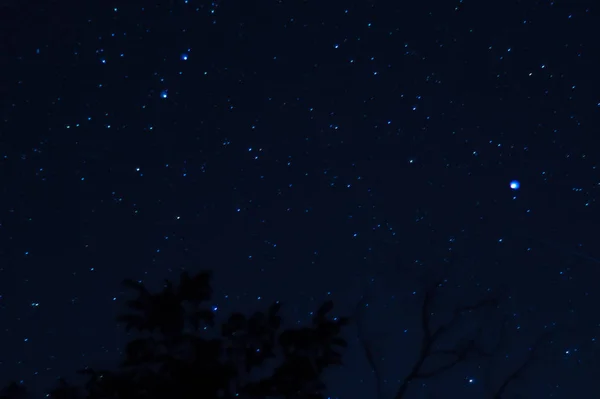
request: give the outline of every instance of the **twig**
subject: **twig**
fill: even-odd
[[[356,305],[355,312],[355,317],[357,328],[357,337],[362,347],[369,365],[372,369],[374,374],[378,399],[383,399],[382,382],[381,375],[376,363],[375,358],[372,352],[371,347],[369,343],[366,339],[363,334],[362,323],[358,317],[358,313],[361,307],[365,305],[367,299],[364,295]]]
[[[501,399],[507,388],[509,384],[521,377],[525,370],[535,358],[539,350],[539,347],[543,339],[549,336],[552,333],[548,332],[538,337],[529,352],[529,354],[526,359],[518,368],[508,375],[492,396],[495,399]]]
[[[411,382],[417,379],[424,379],[433,377],[451,369],[458,364],[465,360],[469,354],[474,353],[488,355],[478,348],[474,339],[469,341],[467,345],[462,348],[456,348],[448,350],[434,350],[435,345],[442,336],[456,326],[464,313],[471,312],[489,306],[496,306],[498,302],[495,298],[482,300],[472,305],[459,307],[455,309],[452,319],[435,330],[432,330],[431,323],[433,314],[431,310],[433,300],[435,296],[437,288],[443,282],[443,278],[435,284],[431,289],[426,292],[421,309],[421,318],[422,338],[419,358],[413,366],[409,374],[405,377],[396,394],[395,399],[402,399],[406,393]],[[423,372],[423,366],[427,359],[436,355],[450,355],[455,357],[452,361],[431,371]]]

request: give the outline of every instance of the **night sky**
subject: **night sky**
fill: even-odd
[[[552,331],[537,357],[507,392],[531,398],[597,397],[600,388],[600,292],[600,250],[597,246],[600,211],[600,86],[600,17],[586,2],[514,1],[234,1],[175,0],[162,2],[2,2],[0,19],[0,379],[21,381],[41,396],[61,376],[76,382],[75,371],[84,367],[114,367],[129,338],[115,320],[129,294],[120,283],[130,277],[157,291],[166,279],[177,280],[181,271],[214,270],[214,308],[218,315],[263,309],[279,299],[286,327],[305,324],[322,301],[333,298],[335,316],[354,315],[376,358],[386,398],[391,398],[414,361],[421,335],[419,313],[425,287],[441,276],[446,279],[438,291],[440,308],[474,303],[492,292],[502,296],[501,306],[487,314],[505,321],[503,344],[490,359],[473,358],[437,378],[412,385],[408,398],[480,398],[521,364],[539,335]],[[375,377],[359,344],[355,322],[345,332],[350,343],[343,367],[327,374],[330,396],[342,399],[376,398]],[[455,333],[467,333],[482,317],[475,317]],[[490,327],[488,337],[501,329]]]

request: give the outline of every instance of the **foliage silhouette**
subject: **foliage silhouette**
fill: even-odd
[[[54,399],[198,399],[229,398],[252,399],[280,398],[291,399],[323,399],[326,386],[322,376],[327,367],[342,365],[341,350],[348,345],[340,335],[344,327],[352,320],[358,326],[358,339],[376,380],[376,397],[382,399],[382,377],[369,340],[365,336],[358,310],[365,305],[366,297],[360,300],[352,317],[331,319],[327,315],[334,309],[331,301],[324,302],[315,313],[310,327],[281,330],[280,303],[275,301],[265,312],[256,312],[250,316],[234,311],[218,328],[214,313],[206,304],[212,297],[211,272],[202,272],[192,276],[184,271],[177,286],[167,280],[161,292],[151,294],[142,283],[125,280],[124,285],[137,293],[137,298],[126,302],[128,312],[117,317],[117,321],[124,324],[127,331],[136,330],[140,334],[126,345],[123,358],[118,370],[96,370],[89,367],[78,372],[88,378],[82,387],[74,386],[61,379],[47,397]],[[441,324],[433,320],[435,301],[445,280],[435,281],[424,293],[420,309],[421,342],[417,357],[393,394],[395,399],[407,398],[411,385],[420,380],[429,380],[474,357],[486,358],[493,355],[478,342],[483,330],[479,329],[475,336],[460,336],[450,348],[441,345],[466,316],[497,309],[500,299],[495,296],[484,298],[472,305],[456,307],[449,321]],[[513,372],[489,388],[486,397],[500,399],[506,396],[509,386],[518,379],[536,358],[543,340],[548,338],[548,333],[541,336],[532,347],[525,362]],[[29,397],[26,388],[13,382],[0,392],[0,399],[25,399]],[[433,358],[448,359],[444,362],[431,363]],[[398,366],[406,365],[407,359],[398,359]],[[263,375],[257,376],[256,370],[261,370]]]
[[[9,384],[0,391],[0,399],[26,399],[29,395],[28,390],[24,386],[20,385],[15,382],[12,382]]]
[[[256,312],[249,317],[241,313],[232,313],[214,337],[209,337],[211,327],[215,327],[215,313],[204,304],[211,299],[210,272],[202,272],[192,276],[184,271],[177,286],[167,280],[162,291],[153,295],[142,284],[129,280],[124,281],[125,286],[137,292],[137,298],[126,302],[129,312],[118,316],[117,321],[124,323],[127,331],[137,330],[141,335],[128,343],[120,367],[117,371],[85,369],[78,372],[87,376],[87,382],[80,389],[61,380],[48,396],[54,399],[120,399],[255,398],[279,397],[289,399],[321,399],[326,386],[322,378],[323,371],[330,366],[341,365],[342,356],[338,349],[348,345],[340,336],[342,329],[348,322],[347,318],[330,319],[328,315],[334,307],[332,301],[326,302],[316,311],[310,327],[280,331],[281,319],[278,314],[281,307],[279,302],[273,303],[266,312]],[[26,394],[23,387],[13,383],[8,388],[7,399],[17,399],[20,393]],[[251,372],[262,367],[271,369],[270,376],[253,378]]]

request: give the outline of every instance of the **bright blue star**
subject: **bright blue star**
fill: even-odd
[[[512,180],[510,183],[510,188],[514,190],[518,190],[520,187],[520,185],[519,181],[515,180]]]

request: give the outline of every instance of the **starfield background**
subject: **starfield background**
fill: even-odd
[[[219,321],[233,311],[254,312],[280,300],[284,327],[307,325],[322,302],[333,299],[335,317],[353,316],[343,333],[349,344],[343,355],[343,366],[326,370],[327,396],[341,399],[394,398],[419,358],[424,331],[423,312],[439,324],[452,319],[454,309],[495,297],[493,308],[469,312],[438,348],[456,349],[464,339],[478,339],[487,355],[473,351],[445,371],[411,381],[404,398],[486,398],[506,381],[505,397],[552,398],[595,397],[599,396],[599,281],[600,105],[600,18],[593,2],[555,1],[241,1],[172,1],[4,2],[0,7],[0,372],[2,384],[14,380],[42,398],[60,377],[80,383],[76,371],[85,367],[117,368],[127,342],[136,335],[114,320],[131,295],[120,283],[125,279],[139,281],[154,292],[162,289],[165,278],[177,282],[182,271],[213,270],[212,310]],[[429,360],[430,371],[454,362],[451,355]],[[434,310],[422,312],[424,300],[434,287]]]

